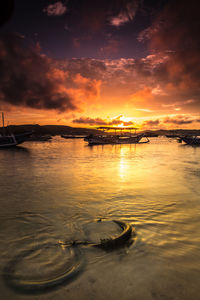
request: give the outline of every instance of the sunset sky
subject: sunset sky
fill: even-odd
[[[12,124],[47,124],[68,125],[76,127],[106,125],[136,125],[142,128],[155,129],[193,128],[200,129],[200,2],[196,0],[187,1],[183,0],[100,0],[96,1],[92,0],[44,0],[40,1],[30,0],[16,0],[11,14],[6,22],[1,21],[0,34],[0,111],[5,111],[6,123]]]

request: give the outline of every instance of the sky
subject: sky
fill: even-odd
[[[67,125],[75,127],[86,127],[106,125],[123,126],[137,126],[143,129],[200,129],[200,19],[199,15],[200,7],[200,2],[196,0],[95,0],[43,0],[39,1],[31,0],[2,0],[0,6],[0,111],[4,111],[7,124],[46,124]]]

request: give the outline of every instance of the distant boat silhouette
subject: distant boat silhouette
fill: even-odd
[[[72,135],[63,135],[62,133],[61,137],[67,139],[81,139],[79,138],[84,139],[85,137],[86,136]]]
[[[31,141],[42,142],[50,141],[52,138],[52,136],[50,135],[39,135],[33,134],[29,137],[28,137],[27,141]]]

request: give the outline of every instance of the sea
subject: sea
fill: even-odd
[[[195,300],[200,299],[200,148],[178,143],[176,139],[163,137],[151,138],[149,143],[116,145],[104,145],[90,146],[82,139],[65,139],[55,135],[51,141],[43,142],[26,142],[16,148],[0,150],[0,299],[24,299],[111,300]],[[123,228],[115,220],[131,225],[132,235],[129,240],[111,249],[103,249],[92,246],[115,238],[122,234]]]

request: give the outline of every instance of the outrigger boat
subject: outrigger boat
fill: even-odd
[[[113,135],[109,134],[105,135],[106,134],[100,135],[94,135],[92,134],[86,137],[84,140],[88,142],[88,145],[96,145],[115,144],[135,144],[139,143],[142,138],[145,137],[146,139],[145,143],[149,142],[149,139],[143,134],[136,134],[136,129],[138,128],[122,127],[100,127],[96,128],[99,129],[103,130],[103,133],[106,130],[114,130],[115,132],[115,134]],[[129,136],[124,134],[122,134],[122,131],[130,131]],[[119,131],[120,129],[121,133],[121,135],[120,135],[117,134],[117,129]],[[132,136],[131,130],[135,130],[135,134],[133,135]]]
[[[189,145],[196,145],[200,146],[200,137],[196,136],[179,136],[179,141],[182,142],[182,141]]]
[[[16,146],[26,141],[31,134],[32,136],[32,132],[28,132],[20,134],[10,134],[6,135],[5,133],[4,120],[4,113],[2,113],[3,130],[3,134],[1,135],[0,133],[0,148],[4,148]]]

